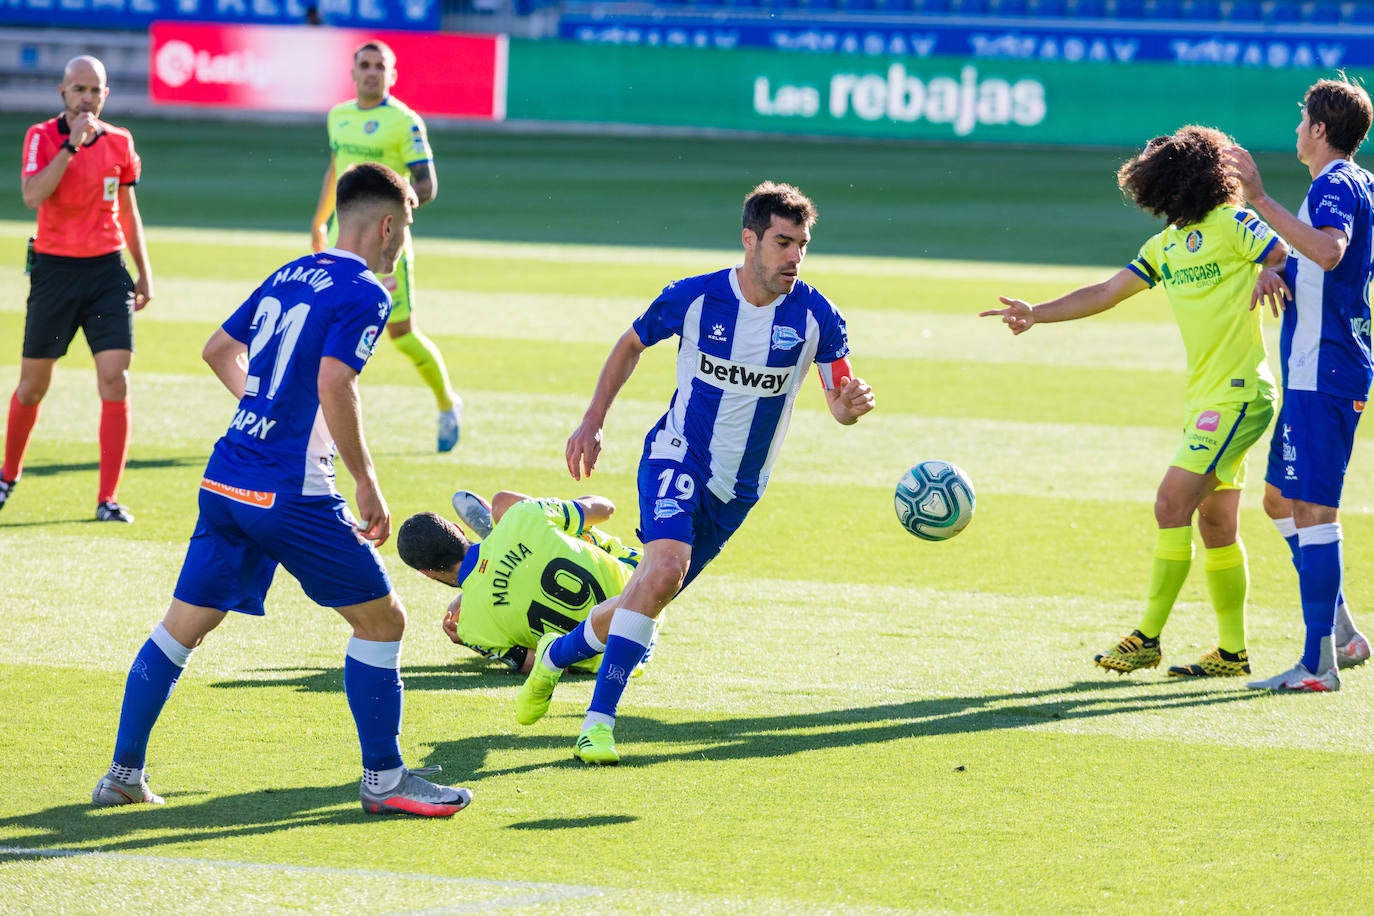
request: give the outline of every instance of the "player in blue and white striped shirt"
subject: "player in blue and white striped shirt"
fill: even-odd
[[[1374,109],[1365,89],[1343,80],[1321,80],[1307,90],[1297,131],[1297,155],[1314,179],[1296,217],[1266,195],[1252,157],[1240,147],[1232,150],[1233,169],[1252,205],[1288,242],[1292,251],[1282,279],[1270,272],[1263,273],[1255,291],[1257,301],[1273,290],[1287,295],[1293,304],[1284,311],[1280,344],[1284,397],[1272,441],[1264,507],[1288,542],[1298,571],[1306,634],[1302,660],[1287,672],[1249,685],[1259,689],[1323,693],[1340,688],[1338,668],[1362,663],[1371,654],[1368,640],[1356,630],[1343,600],[1339,503],[1355,434],[1374,376],[1371,354],[1369,285],[1374,274],[1374,176],[1352,160],[1370,130]]]
[[[762,494],[784,438],[797,394],[812,364],[817,364],[830,411],[839,423],[850,426],[875,406],[871,387],[851,373],[845,320],[827,298],[797,277],[817,215],[813,203],[791,185],[764,182],[745,199],[741,239],[745,253],[743,265],[671,283],[615,345],[602,370],[590,406],[566,445],[567,465],[575,480],[592,473],[600,453],[605,415],[648,346],[678,336],[677,387],[667,412],[647,435],[638,477],[644,557],[616,604],[604,647],[585,624],[560,638],[551,633],[538,643],[535,665],[517,700],[517,720],[528,725],[543,716],[562,669],[604,650],[594,693],[574,754],[587,763],[618,763],[612,732],[619,700],[653,633],[655,621],[671,600],[716,556]]]

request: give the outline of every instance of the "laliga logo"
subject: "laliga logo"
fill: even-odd
[[[158,78],[168,85],[175,88],[183,85],[193,77],[195,66],[195,52],[186,42],[174,40],[166,43],[158,52],[155,59],[155,70]]]
[[[158,51],[154,60],[154,68],[157,78],[170,87],[177,88],[192,82],[210,84],[249,85],[262,90],[271,84],[272,79],[266,60],[250,51],[213,54],[205,50],[197,50],[184,41],[172,40],[163,45]]]

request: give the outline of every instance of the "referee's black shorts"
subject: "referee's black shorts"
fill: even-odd
[[[78,329],[82,330],[92,353],[116,349],[133,350],[134,283],[124,264],[122,255],[118,252],[90,258],[79,258],[37,254],[31,274],[31,286],[28,298],[22,356],[34,359],[55,359],[65,355]]]

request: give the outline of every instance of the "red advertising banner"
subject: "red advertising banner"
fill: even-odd
[[[505,119],[507,36],[353,30],[322,27],[251,26],[157,22],[151,26],[150,97],[155,104],[224,107],[257,111],[323,112],[356,94],[351,75],[353,50],[368,40],[382,40],[396,52],[398,79],[393,94],[422,115],[491,120]]]

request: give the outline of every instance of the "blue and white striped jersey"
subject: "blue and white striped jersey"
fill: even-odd
[[[1294,250],[1286,265],[1285,278],[1296,300],[1283,314],[1280,347],[1284,388],[1318,392],[1365,401],[1374,375],[1374,364],[1371,360],[1369,285],[1374,274],[1374,175],[1348,160],[1336,159],[1315,178],[1297,215],[1302,222],[1316,228],[1331,226],[1343,230],[1349,243],[1341,262],[1332,271],[1323,271],[1321,267]]]
[[[337,248],[297,259],[277,270],[222,324],[225,332],[248,347],[249,364],[246,391],[227,432],[217,441],[204,476],[221,484],[253,491],[311,496],[334,494],[334,442],[321,411],[317,381],[322,357],[333,357],[360,372],[371,355],[378,334],[385,325],[391,308],[390,296],[360,257]]]
[[[836,387],[849,350],[845,321],[831,301],[800,279],[790,293],[761,308],[748,303],[741,294],[735,268],[670,283],[632,327],[647,347],[673,336],[680,337],[677,365],[677,388],[667,412],[645,438],[645,458],[680,460],[708,478],[708,489],[723,502],[737,497],[755,500],[764,490],[787,429],[796,396],[812,363],[818,364],[825,388]]]

